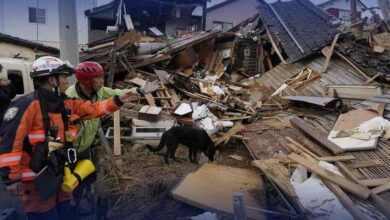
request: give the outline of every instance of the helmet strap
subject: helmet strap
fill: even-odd
[[[57,76],[59,75],[55,76],[55,84],[53,88],[53,92],[58,96],[61,96],[61,92],[59,88],[59,76]]]

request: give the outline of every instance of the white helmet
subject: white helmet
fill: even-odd
[[[67,61],[63,61],[55,57],[48,56],[44,56],[44,57],[39,58],[35,61],[34,62],[32,66],[32,72],[30,73],[30,77],[34,78],[46,76],[63,75],[71,76],[74,72],[73,66]]]

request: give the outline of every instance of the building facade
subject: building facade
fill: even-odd
[[[219,0],[213,0],[208,3],[206,21],[206,30],[213,29],[218,29],[227,30],[233,27],[256,14],[258,11],[257,7],[259,4],[258,0],[227,0],[223,1]]]
[[[19,38],[54,47],[59,48],[59,31],[58,0],[0,0],[0,33],[14,36]],[[81,47],[88,43],[88,21],[84,13],[85,10],[96,7],[97,5],[97,0],[77,0],[76,2],[78,33],[79,45]]]

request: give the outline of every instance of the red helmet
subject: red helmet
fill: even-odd
[[[104,75],[104,71],[102,66],[99,64],[95,62],[90,61],[86,61],[78,64],[75,69],[76,77],[79,82],[85,84],[90,84],[92,79],[96,77],[100,77]]]

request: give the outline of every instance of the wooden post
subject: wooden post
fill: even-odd
[[[117,53],[114,51],[111,56],[110,68],[109,72],[108,81],[107,83],[108,87],[112,87],[113,85],[114,78],[116,66]]]
[[[351,12],[351,24],[353,24],[357,22],[358,21],[357,14],[357,1],[355,0],[350,0]]]
[[[121,142],[120,125],[120,110],[118,110],[114,112],[114,155],[117,156],[121,155]]]
[[[246,220],[246,211],[242,193],[235,193],[233,196],[233,200],[234,216],[234,220]]]

